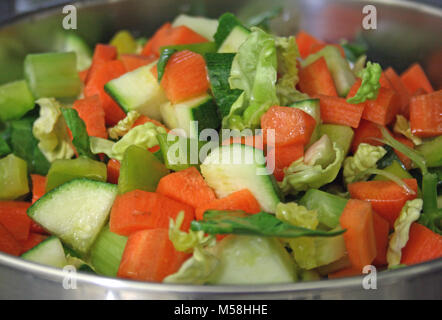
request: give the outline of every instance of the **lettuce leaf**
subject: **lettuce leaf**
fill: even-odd
[[[422,144],[422,139],[412,134],[409,122],[408,121],[405,117],[401,115],[397,115],[396,117],[396,121],[393,128],[394,132],[401,134],[406,137],[410,139],[416,146]]]
[[[297,64],[297,58],[300,56],[296,42],[294,37],[276,37],[275,39],[278,67],[278,73],[280,77],[277,82],[276,86],[276,90],[280,105],[287,106],[299,100],[308,99],[309,96],[298,91],[295,87],[299,80]]]
[[[132,110],[127,114],[125,118],[121,120],[113,127],[108,129],[109,137],[116,140],[123,136],[132,129],[132,127],[136,121],[140,116],[140,115],[136,110]]]
[[[389,268],[396,266],[400,264],[402,247],[404,249],[409,238],[409,231],[411,224],[419,219],[420,215],[423,205],[423,199],[414,199],[406,202],[394,224],[394,232],[390,238],[389,245],[387,253],[387,260]]]
[[[343,170],[344,181],[348,184],[356,181],[357,178],[364,179],[367,177],[361,177],[360,174],[368,169],[375,168],[378,160],[382,159],[387,152],[383,147],[379,146],[374,146],[365,143],[361,143],[358,148],[354,156],[347,157],[344,161]]]
[[[375,63],[368,62],[366,66],[358,75],[362,80],[362,84],[355,95],[347,100],[348,103],[356,104],[364,102],[369,99],[374,101],[377,97],[379,92],[380,86],[379,80],[382,72],[382,68],[379,64]]]
[[[305,191],[312,188],[317,189],[324,185],[333,181],[338,174],[342,164],[344,156],[343,150],[333,143],[333,147],[335,154],[335,160],[325,168],[318,164],[312,165],[308,165],[304,162],[304,158],[302,157],[291,164],[285,171],[285,175],[283,181],[279,183],[281,190],[285,193],[290,193],[294,195],[301,191]]]
[[[33,125],[33,134],[37,140],[39,140],[38,146],[40,150],[50,163],[58,159],[68,159],[72,158],[74,154],[74,150],[71,144],[71,140],[68,133],[68,128],[61,112],[60,104],[53,98],[41,98],[35,102],[40,106],[40,113],[38,118]]]
[[[101,153],[105,154],[110,158],[114,158],[114,156],[112,152],[112,149],[115,144],[115,142],[105,139],[97,137],[91,136],[90,139],[90,148],[92,153],[95,154],[101,154]]]
[[[318,219],[316,210],[309,210],[305,207],[294,202],[290,202],[288,203],[279,203],[276,208],[276,217],[281,220],[292,225],[297,226],[303,227],[314,230],[318,225]]]
[[[277,58],[275,40],[273,36],[254,26],[251,33],[246,40],[241,46],[233,61],[229,81],[231,89],[239,89],[244,91],[232,107],[230,113],[223,120],[223,125],[231,129],[240,129],[249,128],[254,129],[259,127],[261,115],[273,105],[280,103],[276,93],[277,69]]]

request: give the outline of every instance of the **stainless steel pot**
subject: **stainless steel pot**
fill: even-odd
[[[178,13],[192,10],[198,13],[206,11],[208,16],[215,17],[226,11],[231,11],[247,16],[279,3],[284,7],[284,14],[272,23],[272,29],[283,35],[294,34],[298,29],[302,28],[328,41],[336,41],[344,37],[351,40],[358,32],[369,44],[369,58],[379,62],[385,67],[390,65],[401,71],[413,62],[419,61],[427,72],[435,88],[442,88],[442,10],[413,2],[392,0],[362,1],[291,0],[263,1],[252,0],[248,5],[245,1],[232,0],[188,1],[172,0],[138,1],[134,0],[106,1],[79,1],[76,5],[78,9],[78,32],[92,44],[98,41],[107,41],[115,31],[124,28],[148,35],[165,21],[173,19]],[[245,286],[191,286],[147,283],[109,278],[82,273],[75,274],[32,263],[0,253],[0,299],[7,299],[307,299],[415,299],[442,299],[442,259],[393,271],[377,273],[377,289],[363,289],[363,277],[288,284]],[[63,16],[61,6],[57,6],[19,15],[7,21],[0,29],[0,83],[22,77],[22,60],[27,53],[49,51],[54,45],[55,34],[61,29]],[[375,5],[377,12],[377,30],[361,30],[362,9],[365,4]],[[34,4],[42,1],[20,1]]]

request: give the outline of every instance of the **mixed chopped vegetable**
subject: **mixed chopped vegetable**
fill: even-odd
[[[269,32],[269,20],[280,12],[275,10],[244,23],[228,12],[217,20],[183,15],[160,27],[149,39],[135,38],[126,29],[117,33],[108,44],[97,44],[92,51],[79,36],[69,33],[58,39],[60,52],[29,54],[24,61],[24,79],[0,85],[0,251],[59,269],[71,264],[81,271],[143,281],[189,284],[249,284],[306,281],[362,274],[364,266],[373,265],[381,270],[411,265],[442,257],[442,90],[435,91],[418,62],[398,76],[395,70],[367,60],[365,42],[327,43],[304,31],[289,37],[279,37]]]

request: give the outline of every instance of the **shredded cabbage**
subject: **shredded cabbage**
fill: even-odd
[[[74,155],[74,149],[71,143],[66,124],[61,112],[61,107],[57,100],[53,98],[41,98],[35,102],[40,106],[40,111],[39,118],[34,123],[32,132],[36,139],[39,140],[38,146],[40,150],[49,162],[59,159],[71,159]]]
[[[409,238],[409,231],[411,224],[419,219],[420,215],[423,205],[423,199],[414,199],[406,202],[394,224],[394,232],[391,236],[389,241],[389,245],[387,253],[387,260],[389,268],[394,267],[400,264],[402,247],[404,249]]]
[[[395,132],[403,135],[411,140],[415,145],[419,145],[422,144],[422,140],[418,137],[412,134],[409,122],[408,121],[405,117],[401,115],[397,115],[396,117],[396,121],[393,129],[394,131]]]
[[[347,157],[344,161],[343,170],[344,181],[348,184],[356,181],[356,178],[364,179],[366,177],[361,177],[360,174],[368,169],[376,168],[376,163],[386,154],[386,150],[380,146],[374,146],[364,143],[360,143],[354,156]]]
[[[116,140],[123,136],[128,132],[129,132],[136,121],[140,116],[140,114],[135,110],[133,110],[128,113],[126,117],[118,122],[114,127],[108,129],[109,137]]]

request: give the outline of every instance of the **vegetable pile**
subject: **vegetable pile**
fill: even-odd
[[[75,33],[65,33],[63,51],[28,55],[24,62],[24,79],[0,85],[0,251],[59,269],[71,264],[81,271],[143,281],[194,284],[239,284],[282,283],[359,275],[367,264],[385,270],[416,264],[442,257],[442,90],[435,91],[418,62],[399,75],[392,67],[384,69],[377,63],[368,60],[362,43],[327,43],[302,30],[296,36],[279,37],[268,32],[268,19],[277,12],[246,25],[229,12],[217,20],[181,15],[160,27],[149,39],[135,39],[129,31],[119,31],[108,44],[97,44],[93,51]],[[218,134],[229,128],[234,135],[216,139],[204,136],[207,128]]]

